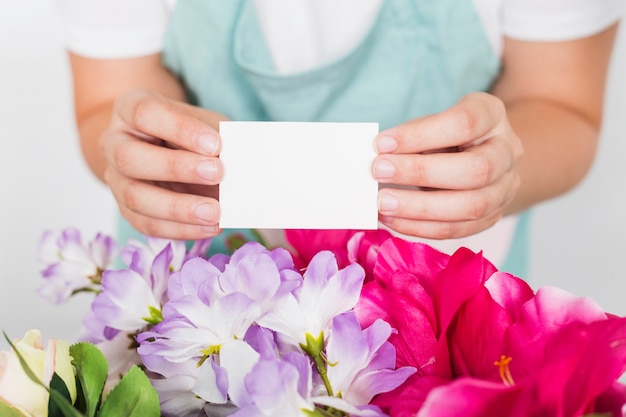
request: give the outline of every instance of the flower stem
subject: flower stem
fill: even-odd
[[[324,356],[324,333],[322,332],[316,337],[307,332],[305,335],[306,344],[300,344],[300,346],[303,350],[314,362],[318,372],[324,384],[329,396],[334,396],[332,387],[328,378],[326,366],[327,362]]]
[[[314,362],[320,376],[323,382],[327,392],[329,396],[334,396],[333,390],[327,375],[326,362],[320,353],[316,355],[312,356]]]

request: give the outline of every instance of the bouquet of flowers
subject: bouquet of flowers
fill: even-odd
[[[85,244],[76,229],[44,233],[40,252],[46,265],[41,295],[59,304],[77,293],[88,292],[96,294],[83,322],[81,341],[74,345],[52,340],[44,352],[40,334],[34,330],[12,343],[12,351],[0,353],[0,416],[279,416],[503,416],[626,416],[626,387],[618,380],[626,370],[626,319],[608,314],[590,299],[577,297],[557,288],[534,289],[518,277],[498,270],[479,253],[462,248],[450,256],[421,243],[408,242],[381,231],[286,231],[289,248],[269,248],[258,242],[243,242],[230,254],[206,255],[211,240],[199,241],[190,246],[180,241],[147,238],[145,242],[131,241],[119,250],[111,237],[99,235]],[[31,383],[14,390],[18,379]]]

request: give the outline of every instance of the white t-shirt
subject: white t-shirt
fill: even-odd
[[[261,27],[278,71],[286,74],[298,72],[328,63],[343,55],[356,46],[367,32],[384,0],[253,0]],[[125,58],[151,54],[160,51],[170,12],[177,0],[58,0],[68,47],[75,54],[104,59]],[[533,41],[565,41],[583,37],[599,32],[621,18],[625,2],[621,0],[472,0],[494,53],[500,56],[503,37]],[[467,238],[442,241],[427,241],[433,246],[449,254],[461,246],[483,251],[486,257],[499,266],[504,262],[517,225],[517,216],[511,216],[501,220],[492,228]],[[279,244],[281,234],[273,237],[267,236],[270,243]]]
[[[365,34],[384,0],[253,0],[262,29],[279,70],[286,73],[299,71],[329,62],[354,47]],[[177,0],[57,0],[69,49],[77,54],[95,58],[123,58],[151,54],[160,50],[171,10]],[[503,36],[529,41],[558,41],[575,39],[599,32],[620,18],[624,8],[625,0],[472,0],[494,52],[500,54]]]

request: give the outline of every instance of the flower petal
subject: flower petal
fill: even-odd
[[[218,365],[212,356],[199,367],[198,377],[195,383],[192,391],[201,398],[208,402],[220,404],[225,404],[228,399],[228,379],[226,369]]]
[[[228,394],[231,401],[239,407],[243,407],[252,403],[252,399],[247,391],[244,383],[246,375],[250,373],[254,366],[260,360],[260,354],[252,349],[253,348],[242,340],[235,340],[222,346],[219,353],[220,365],[227,370],[228,388]]]
[[[456,417],[460,416],[469,417],[514,417],[531,416],[528,411],[520,407],[517,400],[521,391],[515,387],[508,387],[499,383],[470,378],[460,378],[447,385],[436,387],[430,391],[423,405],[419,410],[416,417],[428,417],[432,416],[445,417]]]
[[[391,335],[389,340],[396,348],[396,354],[397,366],[415,366],[423,373],[432,373],[434,369],[433,365],[435,348],[437,341],[435,330],[436,325],[432,301],[424,289],[415,279],[415,277],[406,273],[399,273],[392,275],[387,275],[386,279],[391,280],[392,288],[403,287],[404,291],[390,290],[382,286],[383,277],[364,285],[358,305],[355,309],[362,327],[370,326],[377,318],[381,318],[390,324],[397,332]]]

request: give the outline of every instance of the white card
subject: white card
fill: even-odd
[[[222,143],[221,158],[224,168],[224,177],[220,184],[221,228],[335,229],[374,229],[378,227],[377,199],[378,185],[371,173],[371,165],[375,157],[374,139],[378,132],[378,123],[254,122],[220,122],[220,132]]]

